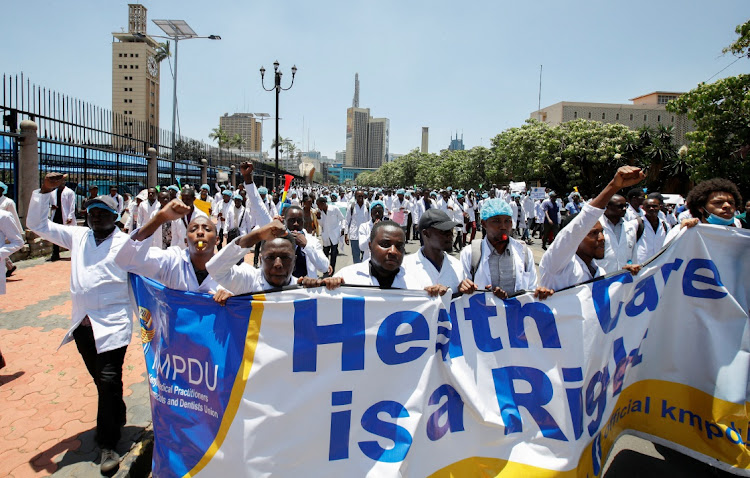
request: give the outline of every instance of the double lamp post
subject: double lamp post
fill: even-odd
[[[274,86],[271,88],[266,88],[264,82],[265,68],[261,66],[260,70],[263,90],[271,92],[275,90],[276,94],[275,115],[275,165],[274,188],[277,193],[279,192],[279,145],[280,141],[279,132],[279,95],[281,91],[286,91],[292,88],[297,70],[296,66],[291,67],[292,75],[292,80],[290,86],[286,88],[282,88],[281,85],[282,73],[279,68],[279,62],[275,61],[273,64],[274,68]]]

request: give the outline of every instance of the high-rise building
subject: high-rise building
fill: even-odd
[[[229,138],[239,135],[243,139],[243,144],[239,149],[243,151],[260,152],[261,148],[262,128],[262,123],[256,120],[252,113],[235,113],[231,115],[225,113],[220,119],[219,126],[226,133]]]
[[[371,118],[370,113],[370,108],[359,108],[359,83],[358,74],[355,74],[355,90],[352,105],[347,111],[346,148],[344,163],[345,167],[366,168],[377,168],[387,161],[389,141],[389,120],[385,118]]]
[[[335,154],[335,163],[340,164],[344,164],[346,156],[346,151],[337,151]]]
[[[422,131],[421,150],[422,153],[427,154],[428,152],[429,131],[429,127],[422,127]]]
[[[463,134],[462,134],[460,139],[459,140],[458,135],[456,132],[456,135],[455,140],[451,135],[451,141],[448,148],[449,151],[461,151],[465,150],[465,148],[463,140]]]
[[[113,132],[117,135],[113,141],[115,148],[138,148],[158,144],[160,67],[156,57],[160,44],[147,34],[147,10],[143,5],[129,4],[128,32],[113,32],[112,55],[112,92]],[[126,137],[142,141],[143,143],[127,141]]]
[[[386,163],[388,158],[389,138],[389,120],[386,118],[371,118],[368,123],[367,161],[367,164],[362,167],[373,168],[377,168]]]
[[[686,133],[694,130],[694,124],[685,115],[677,114],[666,111],[666,103],[670,100],[675,99],[683,93],[657,91],[631,99],[632,104],[620,104],[573,102],[560,102],[530,113],[530,118],[554,125],[578,119],[596,120],[605,123],[616,123],[625,125],[634,130],[644,126],[655,128],[661,125],[673,127],[674,144],[678,145],[687,144]]]
[[[346,156],[345,165],[356,167],[367,167],[367,153],[368,125],[370,117],[370,112],[369,108],[358,108],[352,107],[347,109]]]

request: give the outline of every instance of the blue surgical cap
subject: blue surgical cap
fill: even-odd
[[[481,220],[486,220],[490,218],[495,216],[502,215],[512,216],[512,211],[510,205],[502,199],[495,198],[485,201],[481,209],[480,214]]]
[[[397,196],[399,194],[403,195],[405,194],[405,190],[403,189],[398,189],[396,192]]]
[[[489,194],[487,193],[483,193],[482,196],[483,199],[485,199],[489,198]]]
[[[259,188],[258,189],[258,193],[262,195],[266,194],[268,193],[268,189],[266,187],[262,186]]]
[[[228,196],[232,196],[232,192],[228,189],[226,189],[221,193],[224,195]]]
[[[242,196],[238,194],[234,194],[233,197],[233,199],[238,199],[242,200]]]
[[[370,211],[371,211],[377,206],[381,206],[385,211],[385,206],[384,202],[380,200],[375,200],[377,201],[373,201],[370,206]]]
[[[169,190],[173,190],[177,192],[180,192],[180,189],[175,185],[171,185],[167,188]]]
[[[200,189],[208,191],[210,191],[210,186],[209,188],[208,184],[203,184],[200,188]]]

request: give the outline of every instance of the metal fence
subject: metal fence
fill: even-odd
[[[129,117],[35,85],[22,75],[3,75],[1,108],[4,123],[0,132],[0,178],[8,187],[7,196],[17,200],[19,144],[19,126],[22,120],[28,119],[37,122],[39,142],[40,183],[45,174],[52,171],[68,173],[67,184],[76,191],[81,199],[85,196],[85,189],[92,185],[99,186],[99,191],[105,193],[114,184],[123,192],[136,193],[147,186],[147,174],[148,148],[157,150],[158,164],[158,185],[179,184],[198,184],[201,179],[201,158],[208,161],[208,182],[213,187],[222,173],[230,174],[230,167],[252,159],[247,156],[232,153],[190,138],[180,136],[175,143],[174,152],[171,147],[171,132]],[[274,166],[253,160],[257,182],[270,185],[277,171]],[[279,170],[278,174],[291,174]]]

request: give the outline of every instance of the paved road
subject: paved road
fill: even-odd
[[[18,270],[7,284],[8,293],[0,299],[0,347],[9,365],[0,372],[0,476],[16,478],[38,476],[77,477],[98,475],[98,452],[93,440],[96,411],[96,390],[73,343],[57,349],[68,326],[71,307],[69,288],[70,263],[67,259],[53,263],[35,259],[18,263]],[[659,452],[650,442],[633,437],[625,437],[618,442],[608,463],[607,478],[664,476],[677,477],[720,476],[711,467],[667,450]],[[124,372],[125,400],[128,407],[128,421],[117,451],[126,453],[151,422],[145,370],[141,346],[136,336],[127,350]],[[350,249],[339,257],[338,269],[351,263]],[[537,264],[543,252],[537,240],[532,247]],[[412,241],[407,247],[407,253],[416,252],[419,244]]]

